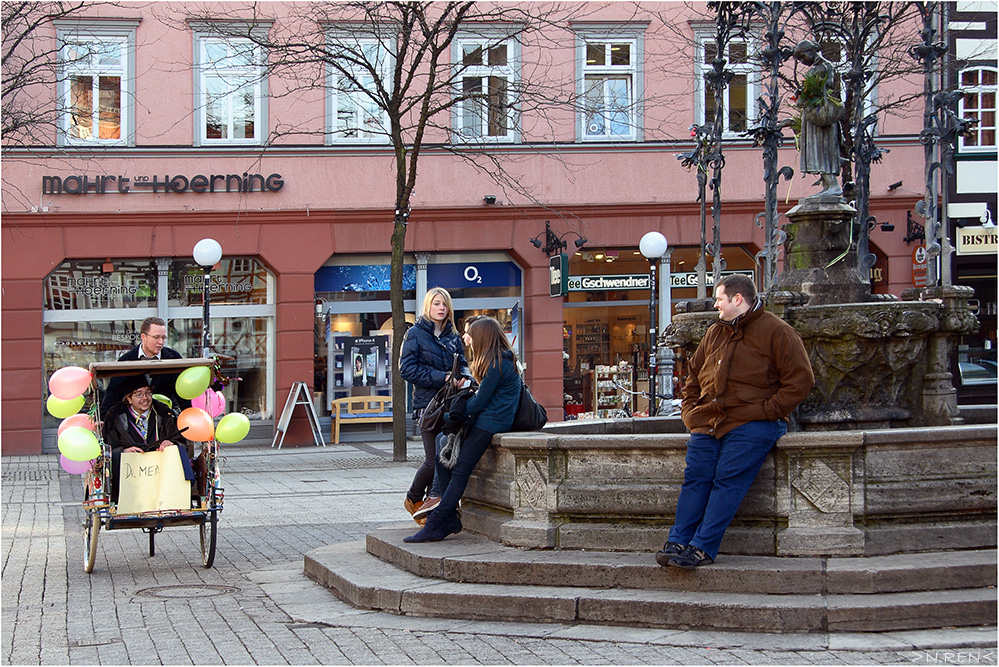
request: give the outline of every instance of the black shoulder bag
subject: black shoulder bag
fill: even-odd
[[[547,414],[544,408],[538,404],[525,382],[524,383],[522,378],[522,385],[518,407],[515,416],[511,431],[532,431],[541,429],[547,422]]]
[[[450,398],[456,393],[457,389],[451,380],[459,376],[459,356],[456,352],[453,356],[453,363],[450,377],[438,391],[420,415],[420,430],[435,432],[440,430],[444,425],[444,414],[450,402]]]

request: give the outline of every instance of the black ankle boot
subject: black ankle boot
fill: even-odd
[[[403,541],[409,543],[415,543],[439,541],[443,540],[450,533],[445,530],[444,526],[444,522],[439,512],[435,511],[430,513],[423,528],[413,535],[403,538]]]

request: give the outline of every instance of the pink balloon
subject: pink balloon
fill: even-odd
[[[225,413],[226,401],[224,395],[209,388],[202,394],[194,398],[191,402],[193,407],[199,408],[207,412],[213,418],[217,417]]]
[[[74,461],[65,457],[64,455],[60,455],[60,463],[62,467],[67,473],[74,474],[82,474],[91,469],[92,461]]]
[[[88,415],[84,413],[77,413],[63,420],[58,427],[57,435],[61,435],[65,429],[73,427],[82,427],[94,432],[95,426]]]
[[[77,398],[85,392],[89,386],[92,379],[91,373],[84,368],[69,365],[58,370],[49,378],[49,389],[51,394],[62,400],[69,400]]]

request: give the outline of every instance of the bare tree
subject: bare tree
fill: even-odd
[[[218,36],[242,39],[265,52],[265,73],[281,80],[283,89],[270,95],[293,95],[318,89],[331,89],[364,107],[340,118],[341,109],[331,109],[332,121],[319,132],[379,138],[390,145],[394,156],[395,194],[391,254],[390,295],[393,330],[392,361],[397,368],[405,326],[403,298],[404,250],[420,156],[429,148],[456,153],[478,169],[488,172],[501,187],[532,203],[539,203],[525,182],[507,168],[515,158],[499,155],[488,133],[520,130],[516,125],[524,116],[543,116],[544,110],[556,106],[571,109],[582,103],[573,79],[557,80],[552,77],[549,59],[557,46],[565,47],[569,19],[599,9],[598,5],[518,4],[459,2],[346,2],[292,4],[278,25],[268,17],[266,4],[227,5],[223,16],[214,5],[187,17]],[[502,81],[468,75],[478,67],[512,58],[505,45],[531,40],[540,60],[520,67],[534,70]],[[393,373],[395,458],[405,458],[405,382],[398,373]],[[314,118],[309,129],[293,123],[274,128],[270,137],[317,132]],[[459,126],[453,119],[460,106],[462,119],[470,119],[472,127]],[[569,164],[554,150],[550,153],[569,169]],[[542,48],[548,39],[552,48]]]

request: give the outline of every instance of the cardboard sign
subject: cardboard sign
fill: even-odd
[[[161,452],[130,453],[122,452],[120,466],[119,499],[117,507],[117,514],[126,514],[162,510],[183,510],[191,508],[191,482],[185,479],[183,467],[178,449],[175,445]]]

